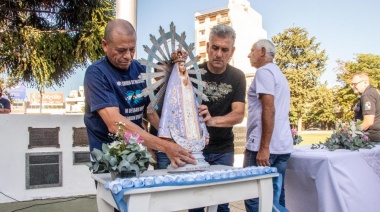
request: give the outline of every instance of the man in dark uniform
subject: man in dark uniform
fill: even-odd
[[[350,85],[354,92],[361,95],[360,98],[360,108],[359,106],[360,112],[358,113],[362,114],[363,118],[362,117],[363,122],[361,126],[363,130],[369,133],[368,136],[372,142],[380,142],[380,94],[378,90],[371,85],[369,79],[368,74],[364,73],[357,73],[352,76]]]

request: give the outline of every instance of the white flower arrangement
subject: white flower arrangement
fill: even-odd
[[[114,134],[110,133],[109,135],[112,139],[114,141],[110,144],[103,143],[102,147],[102,151],[94,149],[91,153],[95,161],[90,168],[93,172],[105,172],[105,171],[122,173],[124,171],[134,171],[137,177],[138,176],[145,171],[146,171],[149,163],[155,162],[148,150],[142,145],[143,141],[137,133],[133,133],[127,132],[123,134],[124,123],[120,122],[116,123],[118,127],[118,131]],[[104,169],[99,168],[104,165]]]

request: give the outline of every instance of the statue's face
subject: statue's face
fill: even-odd
[[[180,62],[178,65],[179,70],[181,73],[185,72],[186,69],[185,64],[184,62]]]

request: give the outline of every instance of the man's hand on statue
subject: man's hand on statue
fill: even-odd
[[[203,117],[204,118],[200,121],[207,124],[206,125],[208,125],[207,122],[208,124],[208,120],[209,122],[212,118],[208,110],[208,107],[205,105],[199,105],[198,108],[199,116]]]
[[[177,168],[181,166],[184,166],[188,163],[196,165],[197,162],[196,162],[195,158],[191,155],[191,151],[183,148],[179,145],[175,143],[171,143],[171,144],[167,152],[166,153],[169,158],[171,162],[171,165],[173,168]]]

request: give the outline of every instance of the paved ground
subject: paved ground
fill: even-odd
[[[4,203],[0,204],[0,212],[61,212],[97,212],[96,200],[96,196],[81,196],[79,197],[61,198],[57,199],[39,200],[20,202]],[[230,204],[231,212],[241,212],[245,211],[244,205],[243,201],[237,201],[239,202],[234,202]]]

